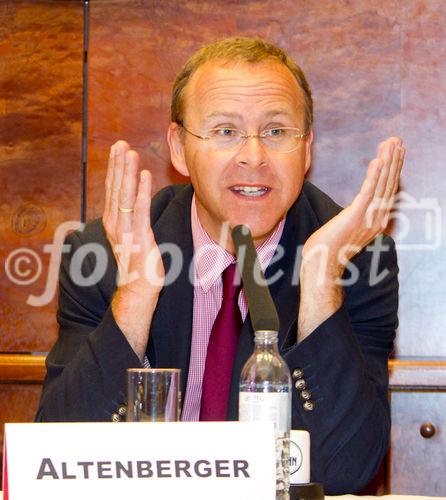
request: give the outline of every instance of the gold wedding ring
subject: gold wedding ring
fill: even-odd
[[[135,209],[131,208],[118,207],[119,211],[123,213],[130,213],[134,211],[134,210]]]

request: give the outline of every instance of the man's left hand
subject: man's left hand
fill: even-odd
[[[404,158],[404,151],[401,138],[391,137],[379,145],[377,157],[370,162],[365,179],[358,194],[349,206],[311,235],[303,247],[301,274],[301,299],[299,309],[298,340],[302,340],[339,308],[343,300],[343,293],[340,281],[344,272],[346,262],[383,231],[387,226],[395,195],[398,189],[400,174]]]

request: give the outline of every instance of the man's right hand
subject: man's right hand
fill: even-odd
[[[164,282],[164,269],[160,253],[151,228],[150,219],[151,189],[151,175],[149,171],[139,169],[139,155],[124,141],[118,141],[111,148],[105,186],[105,204],[103,216],[103,225],[117,263],[118,272],[117,281],[117,289],[113,297],[111,305],[115,320],[140,360],[143,360],[147,345],[152,317]]]

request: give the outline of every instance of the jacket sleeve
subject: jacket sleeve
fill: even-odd
[[[359,272],[354,284],[345,288],[344,304],[302,342],[287,349],[284,355],[292,373],[293,393],[293,412],[292,429],[309,429],[311,436],[311,468],[312,480],[323,483],[327,494],[339,494],[355,492],[366,486],[374,477],[388,447],[390,424],[390,413],[387,395],[388,385],[388,359],[392,350],[397,324],[398,290],[396,254],[393,241],[385,236],[378,263],[369,251],[364,251],[352,260]],[[297,389],[294,384],[299,380],[306,381]],[[309,397],[310,404],[305,404],[305,397]]]
[[[140,366],[140,362],[117,325],[112,314],[104,284],[106,280],[114,281],[115,272],[109,272],[115,265],[112,255],[105,238],[101,237],[93,243],[82,232],[75,232],[67,237],[65,244],[69,245],[70,252],[63,255],[60,270],[58,307],[57,318],[59,326],[58,340],[46,358],[47,375],[45,379],[40,403],[35,421],[109,421],[112,413],[125,401],[125,376],[127,368]]]
[[[58,340],[46,358],[47,374],[44,383],[39,407],[36,416],[36,421],[109,421],[112,415],[125,401],[127,368],[140,367],[141,363],[116,323],[110,307],[110,302],[116,286],[116,264],[100,218],[85,225],[84,231],[77,231],[68,236],[65,242],[69,251],[62,256],[59,280],[59,293],[57,318],[59,326]],[[191,189],[187,186],[171,186],[163,189],[154,196],[151,206],[151,222],[153,227],[165,209],[178,193]]]

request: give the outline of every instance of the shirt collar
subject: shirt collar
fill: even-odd
[[[221,279],[221,275],[226,267],[236,261],[235,256],[230,253],[218,244],[210,237],[201,224],[198,217],[195,197],[195,193],[192,198],[191,209],[191,219],[192,233],[194,248],[194,256],[195,276],[204,293],[208,292],[217,280]],[[264,273],[274,254],[283,232],[285,217],[277,225],[269,237],[260,245],[256,248],[260,264]]]

